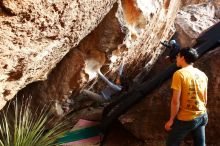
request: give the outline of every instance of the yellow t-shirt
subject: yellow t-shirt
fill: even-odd
[[[173,76],[171,88],[177,90],[181,90],[180,104],[180,108],[178,113],[177,114],[177,119],[185,121],[188,121],[193,119],[197,117],[206,112],[205,98],[204,96],[205,92],[207,89],[208,80],[207,76],[203,72],[198,69],[193,67],[194,66],[187,66],[175,72]]]

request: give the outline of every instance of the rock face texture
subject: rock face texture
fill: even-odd
[[[116,45],[122,43],[124,34],[121,31],[119,23],[114,15],[115,15],[117,8],[116,4],[111,11],[107,15],[103,20],[97,27],[97,28],[81,41],[78,46],[73,48],[57,65],[48,76],[48,79],[44,81],[32,84],[24,91],[27,96],[29,95],[33,96],[36,102],[41,102],[41,104],[45,104],[49,101],[53,101],[60,106],[65,108],[67,104],[72,108],[76,108],[78,103],[74,96],[78,95],[81,87],[90,88],[85,85],[92,79],[97,76],[95,70],[100,69],[106,60],[106,52],[110,52],[118,47]],[[60,110],[60,114],[64,114],[61,108]],[[108,24],[110,20],[111,25]]]
[[[48,74],[67,53],[72,48],[78,44],[87,34],[93,30],[111,8],[115,2],[114,0],[95,0],[87,1],[89,0],[81,1],[64,1],[60,0],[50,1],[42,1],[42,0],[34,2],[30,0],[18,1],[2,0],[0,4],[0,55],[0,70],[1,74],[0,79],[0,109],[4,106],[7,101],[14,97],[17,92],[28,84],[34,81],[46,79]]]
[[[183,7],[189,5],[199,4],[199,3],[207,3],[210,2],[210,0],[184,0],[182,1],[182,5]],[[213,0],[214,2],[215,0]],[[211,1],[212,1],[212,0]]]
[[[159,41],[169,39],[174,32],[172,29],[173,22],[181,4],[181,0],[174,0],[165,3],[159,0],[153,1],[147,1],[123,0],[117,2],[113,8],[98,26],[94,28],[113,5],[114,1],[100,1],[92,2],[76,1],[65,3],[61,1],[50,3],[39,2],[37,7],[32,1],[28,3],[23,11],[29,12],[30,19],[20,22],[19,8],[13,13],[13,8],[9,7],[18,3],[12,4],[3,0],[2,6],[4,11],[6,6],[10,8],[12,16],[2,16],[11,18],[4,20],[2,17],[2,22],[10,20],[12,26],[7,23],[0,27],[7,27],[8,31],[14,26],[16,31],[2,32],[2,34],[6,35],[10,34],[14,35],[20,32],[16,30],[20,24],[21,30],[25,35],[19,39],[30,39],[29,43],[25,45],[10,42],[11,37],[3,37],[5,43],[7,40],[12,46],[11,52],[8,46],[2,45],[3,51],[1,56],[4,61],[1,68],[3,73],[1,84],[1,100],[5,101],[11,99],[17,91],[26,85],[31,82],[48,78],[46,81],[36,82],[26,88],[24,92],[31,96],[38,102],[46,103],[52,101],[61,114],[65,111],[61,110],[74,103],[75,96],[79,93],[80,89],[84,88],[96,91],[102,87],[94,87],[87,83],[97,77],[96,71],[100,69],[104,73],[112,80],[121,61],[125,62],[125,76],[130,80],[139,73],[142,67],[149,70],[158,57],[164,50],[159,47]],[[5,54],[7,51],[10,56],[15,56],[14,51],[14,46],[18,47],[18,53],[25,52],[26,55],[20,60],[24,65],[16,63],[18,59],[10,63],[11,66],[4,64],[9,60]],[[26,36],[26,29],[38,32],[37,34],[31,32],[30,37]],[[16,77],[16,70],[22,70],[20,78]],[[29,52],[35,52],[32,58]],[[65,58],[60,59],[69,51]],[[18,5],[26,3],[21,1]],[[12,69],[15,73],[9,73]],[[45,12],[39,10],[41,9],[45,9]],[[92,29],[94,29],[91,33],[87,35]],[[36,25],[34,28],[32,22]],[[132,67],[132,70],[128,69]]]
[[[210,3],[205,3],[196,5],[192,5],[184,7],[178,14],[175,21],[175,27],[177,31],[177,39],[180,44],[181,47],[186,47],[195,45],[196,39],[201,33],[202,32],[211,26],[219,21],[219,20],[216,16],[217,8],[214,6],[218,6],[214,3]]]
[[[214,1],[215,9],[216,7],[216,12],[215,13],[216,17],[220,19],[220,1],[219,0],[215,0],[217,1]]]

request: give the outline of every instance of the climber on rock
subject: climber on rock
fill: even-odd
[[[115,83],[113,83],[106,78],[101,72],[100,70],[98,71],[97,72],[100,78],[107,83],[108,87],[104,88],[101,92],[101,94],[98,94],[88,90],[83,90],[82,93],[87,96],[91,98],[96,101],[102,102],[107,101],[111,99],[112,95],[114,95],[122,90],[121,81],[120,79],[122,75],[124,64],[122,63],[119,68],[118,74],[115,80]]]
[[[177,40],[172,39],[174,40],[172,40],[168,42],[166,41],[160,42],[163,46],[169,49],[170,49],[169,55],[164,58],[166,59],[170,59],[171,63],[172,62],[176,59],[176,55],[178,54],[180,50],[180,46],[179,45],[176,41]]]

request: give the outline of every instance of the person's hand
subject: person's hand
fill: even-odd
[[[161,41],[160,43],[162,44],[169,45],[169,42],[167,41]]]
[[[165,128],[166,131],[169,131],[173,128],[171,128],[173,124],[173,120],[169,120],[167,123],[166,121]]]
[[[117,76],[116,81],[115,79],[115,83],[116,85],[120,85],[121,84],[120,77],[121,76]]]
[[[171,56],[166,56],[165,59],[169,59],[170,57]]]
[[[160,41],[160,44],[164,45],[166,43],[164,41]]]

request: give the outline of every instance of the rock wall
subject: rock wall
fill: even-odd
[[[70,1],[72,0],[64,1],[60,0],[44,1],[45,0],[35,1],[28,0],[18,1],[2,0],[0,3],[0,50],[0,70],[1,74],[0,79],[0,109],[4,106],[7,101],[13,98],[18,91],[30,83],[39,80],[43,80],[47,78],[48,74],[67,53],[72,48],[78,44],[88,33],[92,31],[112,7],[116,0],[98,0]]]
[[[170,38],[174,32],[173,27],[173,22],[181,4],[180,0],[173,0],[172,3],[166,5],[161,1],[143,1],[124,0],[118,1],[111,10],[105,17],[101,23],[75,47],[64,57],[48,75],[48,79],[45,81],[33,83],[22,91],[20,95],[22,96],[23,94],[32,96],[36,103],[40,103],[44,104],[50,102],[54,103],[56,111],[61,115],[65,113],[66,109],[75,108],[78,103],[77,98],[81,101],[81,96],[78,96],[81,89],[85,88],[98,93],[105,85],[97,77],[96,71],[100,69],[111,80],[113,80],[120,63],[125,62],[125,68],[124,73],[127,80],[132,82],[132,79],[140,72],[143,67],[149,71],[152,66],[157,59],[157,57],[165,50],[160,48],[160,40],[164,40]],[[150,9],[150,10],[146,12],[145,8]]]
[[[27,96],[32,96],[35,104],[40,103],[41,105],[50,102],[55,103],[56,109],[60,115],[64,114],[64,111],[58,107],[67,108],[73,110],[79,107],[79,103],[76,101],[81,100],[80,96],[77,100],[77,96],[81,88],[91,88],[89,82],[97,82],[93,79],[98,75],[95,71],[101,68],[107,61],[107,55],[109,56],[112,51],[116,49],[118,44],[122,43],[124,34],[121,31],[119,23],[115,15],[117,8],[117,4],[115,4],[112,10],[108,13],[100,24],[87,36],[80,42],[78,46],[73,48],[57,65],[51,72],[48,76],[48,79],[44,81],[31,84],[20,93],[21,97],[24,93],[26,97]],[[82,99],[82,102],[87,102]]]
[[[192,46],[196,43],[196,38],[205,30],[219,21],[219,18],[217,18],[216,13],[218,9],[217,8],[217,4],[216,4],[212,2],[208,2],[210,3],[205,3],[196,5],[192,5],[184,7],[181,11],[178,12],[175,22],[175,27],[177,31],[176,36],[177,39],[181,47],[185,47]]]
[[[182,1],[182,5],[183,7],[189,5],[199,4],[199,3],[207,3],[210,2],[210,0],[184,0]],[[215,0],[213,0],[214,2]],[[211,1],[212,1],[212,0]]]

